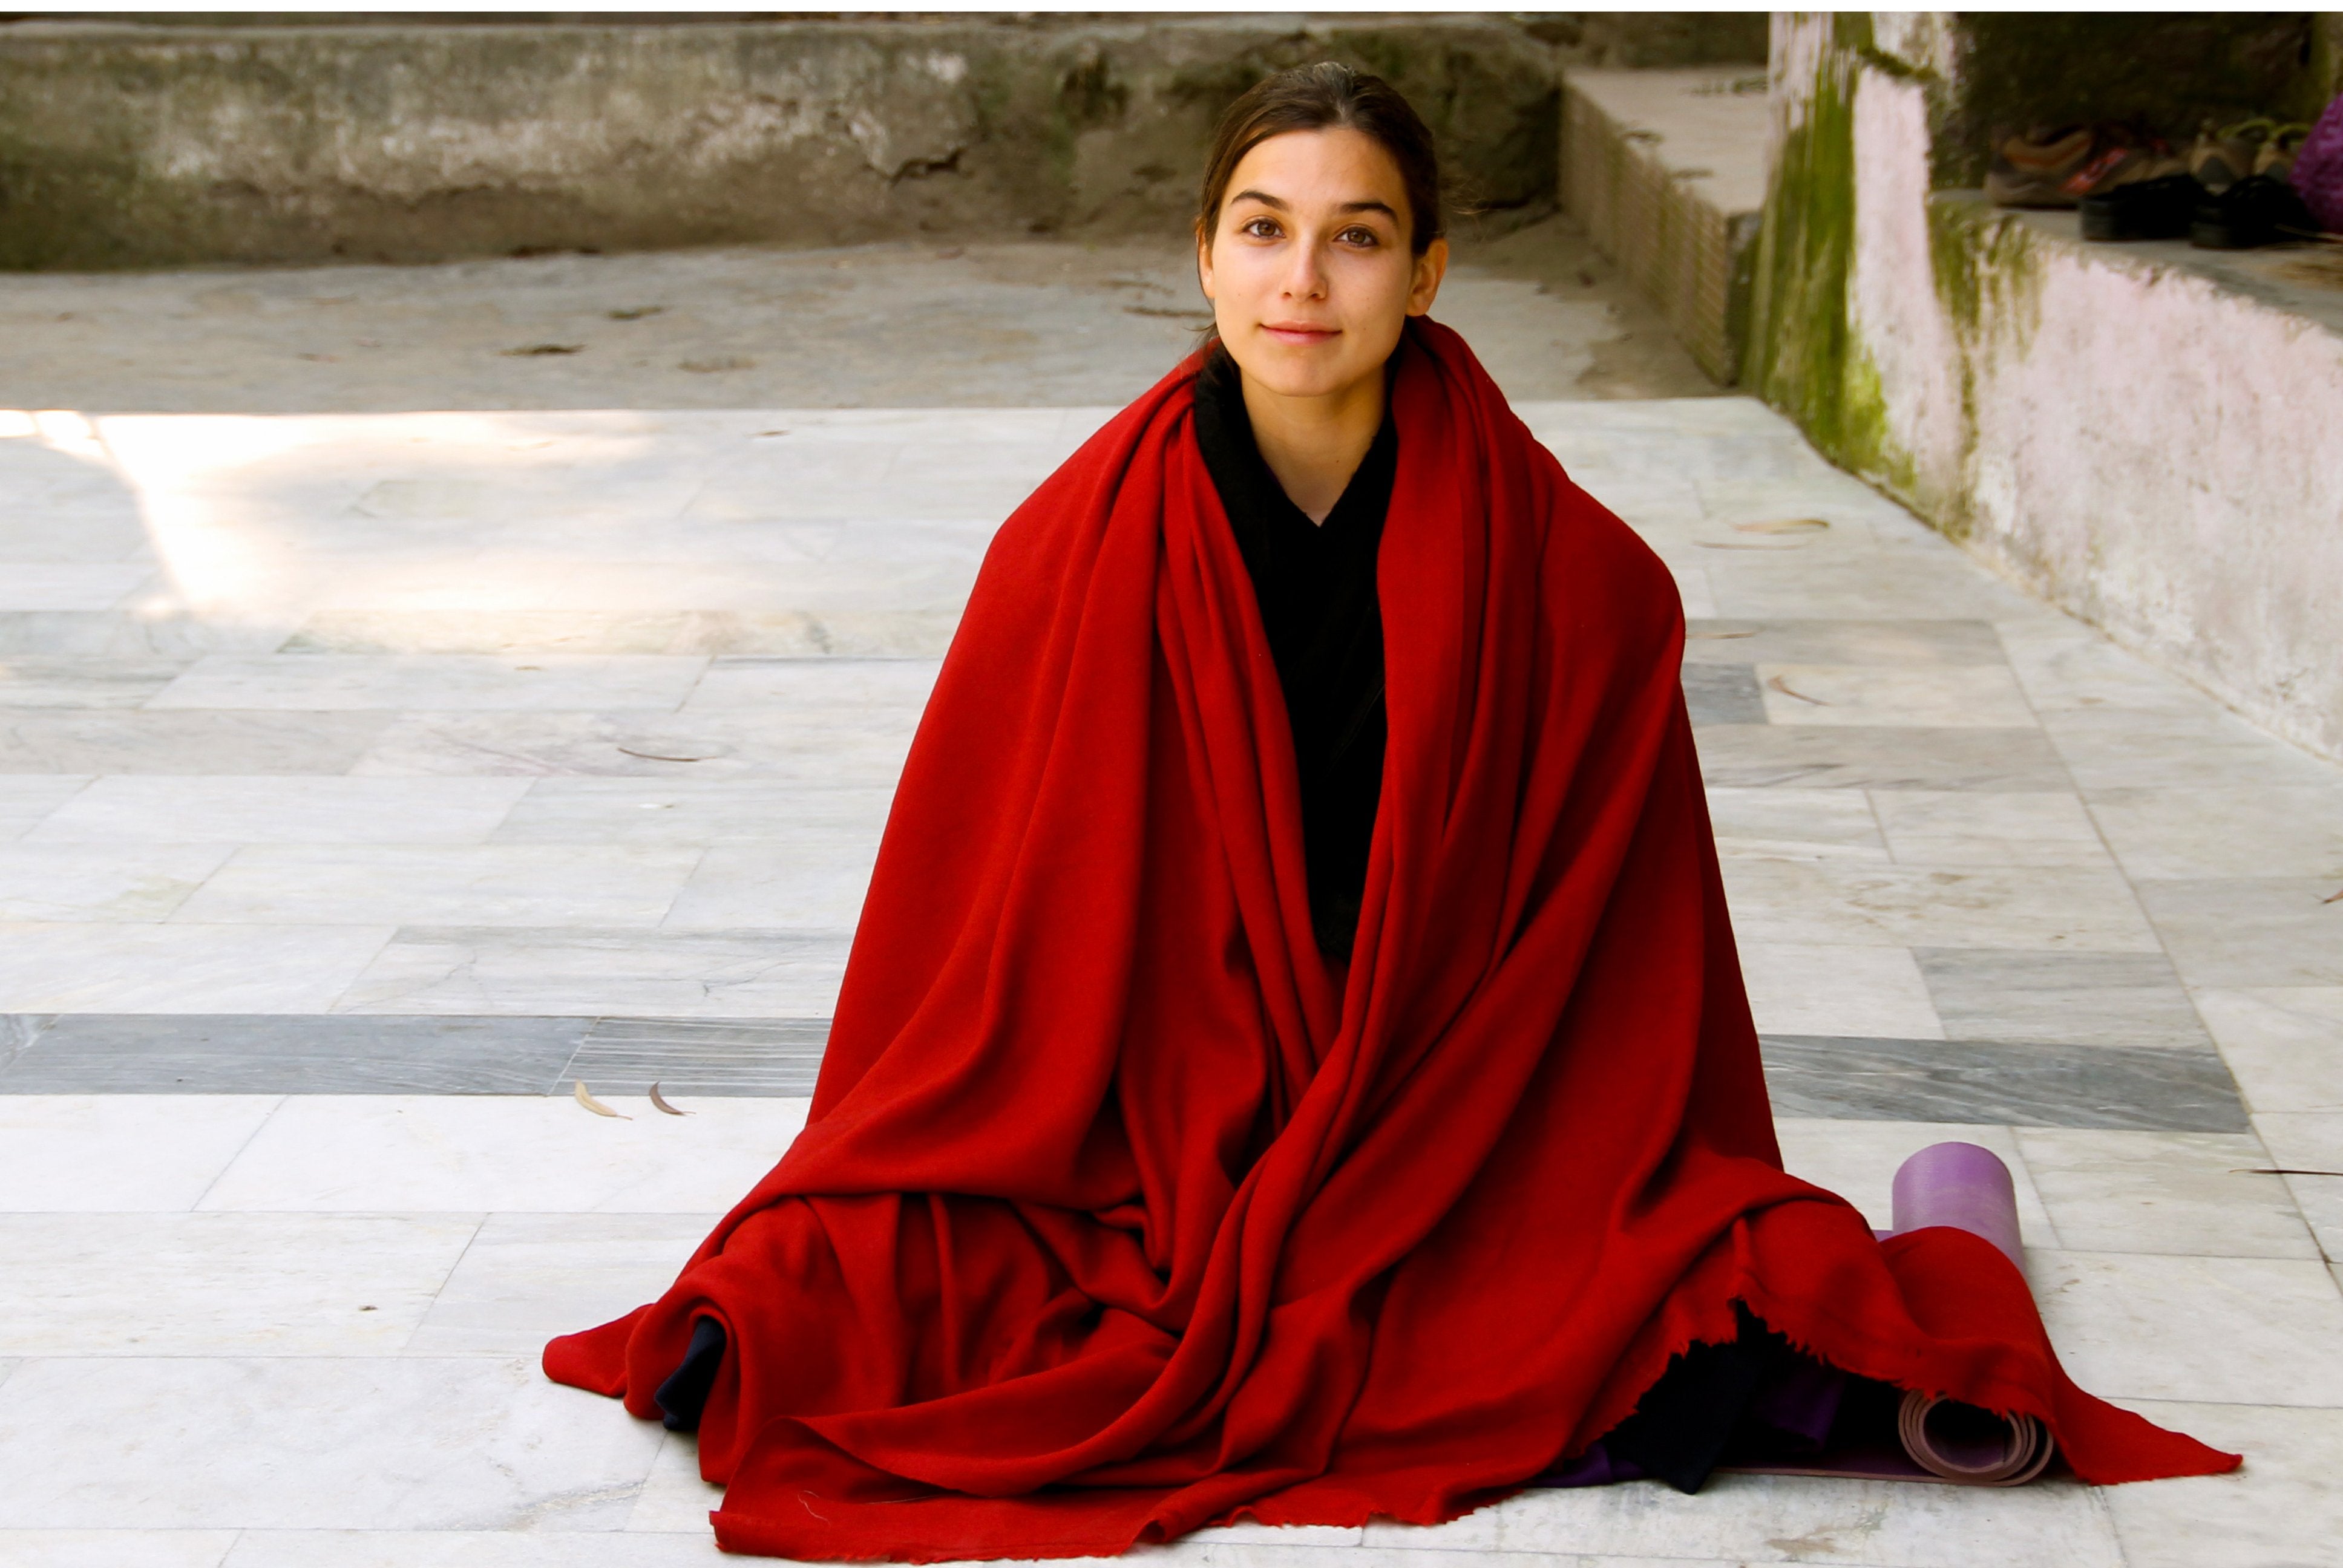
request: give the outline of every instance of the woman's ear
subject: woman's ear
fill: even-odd
[[[1406,315],[1418,316],[1426,314],[1435,299],[1449,261],[1448,241],[1441,236],[1431,241],[1423,256],[1415,258],[1412,281],[1406,306]]]
[[[1200,287],[1207,300],[1214,299],[1210,236],[1200,222],[1195,230],[1197,251],[1196,260]]]

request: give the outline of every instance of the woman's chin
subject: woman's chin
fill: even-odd
[[[1349,356],[1338,357],[1325,348],[1285,350],[1265,345],[1266,352],[1259,352],[1241,363],[1249,378],[1268,391],[1290,398],[1322,397],[1339,393],[1379,367],[1372,363],[1363,367],[1348,363]]]

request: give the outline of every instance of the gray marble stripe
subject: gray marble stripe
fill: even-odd
[[[1682,678],[1691,722],[1695,726],[1765,724],[1768,719],[1754,668],[1746,663],[1686,663],[1682,669]]]
[[[2246,1132],[2249,1123],[2223,1059],[2210,1050],[1803,1036],[1765,1036],[1762,1042],[1769,1090],[1776,1115],[1837,1119],[2004,1123],[2061,1128]]]
[[[588,1032],[589,1019],[288,1015],[59,1015],[0,1068],[0,1093],[332,1093],[537,1094],[553,1088]]]
[[[413,1017],[345,1015],[0,1015],[0,1094],[126,1093],[549,1094],[581,1080],[598,1093],[638,1094],[653,1082],[681,1095],[800,1096],[811,1093],[829,1032],[827,1019],[691,1020],[561,1017]],[[1785,1115],[1846,1119],[2006,1122],[2053,1127],[2244,1131],[2246,1117],[2222,1060],[2211,1050],[1770,1035],[1763,1043],[1775,1112]]]
[[[568,1074],[598,1091],[634,1095],[656,1082],[662,1090],[689,1094],[810,1096],[829,1034],[829,1020],[745,1020],[606,1019],[596,1022],[568,1066]]]
[[[810,1094],[830,1029],[827,1019],[681,1020],[570,1017],[319,1015],[0,1015],[0,1094],[124,1093],[558,1094],[581,1077],[596,1091],[638,1094],[649,1084],[700,1095],[796,1096]]]

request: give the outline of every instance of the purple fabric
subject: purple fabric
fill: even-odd
[[[1847,1382],[1845,1372],[1807,1357],[1801,1357],[1785,1376],[1755,1392],[1747,1410],[1750,1417],[1810,1448],[1819,1450],[1830,1434]]]
[[[1529,1484],[1542,1488],[1567,1488],[1603,1485],[1646,1478],[1644,1471],[1631,1462],[1614,1459],[1599,1440],[1588,1450],[1556,1471],[1536,1478]]]
[[[1934,1144],[1912,1155],[1898,1168],[1893,1181],[1892,1230],[1897,1233],[1935,1226],[1948,1226],[1972,1231],[1995,1245],[2022,1269],[2023,1258],[2013,1179],[2007,1167],[1990,1151],[1974,1144],[1956,1141]]]
[[[2338,95],[2325,110],[2298,152],[2289,178],[2324,232],[2343,234],[2343,95]]]

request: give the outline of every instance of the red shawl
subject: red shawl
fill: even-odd
[[[885,833],[807,1129],[652,1306],[547,1347],[547,1372],[650,1415],[700,1313],[721,1320],[730,1345],[699,1428],[701,1472],[729,1488],[713,1523],[724,1549],[806,1559],[941,1560],[1111,1553],[1242,1514],[1275,1523],[1443,1521],[1503,1495],[1604,1434],[1688,1343],[1734,1336],[1734,1302],[1848,1372],[2046,1420],[2077,1473],[2094,1483],[2223,1471],[2238,1461],[2087,1395],[2061,1372],[2022,1278],[1984,1241],[1940,1229],[1879,1243],[1848,1203],[1782,1171],[1678,680],[1682,613],[1669,574],[1628,528],[1564,477],[1453,331],[1416,320],[1393,361],[1400,462],[1378,564],[1388,671],[1389,757],[1353,962],[1330,966],[1312,941],[1290,728],[1246,572],[1190,427],[1192,357],[1097,432],[999,530],[917,735]]]

